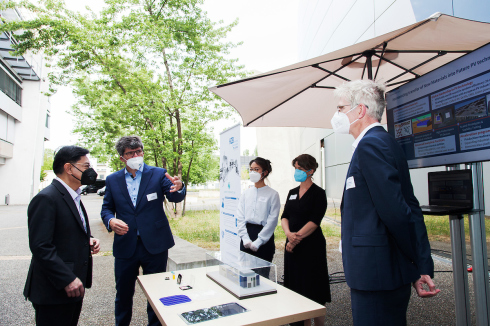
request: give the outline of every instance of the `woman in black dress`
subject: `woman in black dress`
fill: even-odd
[[[284,286],[322,305],[331,301],[326,251],[326,243],[320,225],[326,211],[327,203],[325,191],[320,187],[313,183],[312,176],[318,167],[315,158],[307,154],[301,154],[291,162],[295,168],[295,181],[301,182],[299,186],[289,191],[281,220],[282,227],[287,237],[284,259]],[[324,316],[315,318],[315,325],[324,325]],[[311,320],[306,320],[303,325],[311,325]]]

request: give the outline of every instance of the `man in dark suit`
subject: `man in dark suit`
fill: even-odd
[[[57,177],[51,184],[36,195],[31,201],[28,207],[28,221],[29,243],[32,257],[23,295],[31,301],[35,310],[36,326],[66,326],[77,325],[86,288],[90,288],[92,281],[92,254],[98,253],[100,244],[99,240],[91,237],[88,216],[80,199],[80,185],[85,184],[90,184],[95,182],[97,174],[91,167],[87,155],[89,151],[83,148],[75,146],[65,146],[56,153],[53,164],[53,170]]]
[[[132,317],[132,309],[135,284],[141,265],[144,275],[165,272],[169,248],[173,247],[174,241],[167,218],[164,212],[163,205],[165,197],[172,202],[181,202],[185,196],[185,189],[179,177],[171,177],[165,169],[149,166],[143,163],[144,152],[141,138],[136,136],[124,136],[117,142],[116,147],[121,160],[127,167],[108,176],[106,182],[106,190],[101,213],[102,219],[109,232],[114,231],[113,254],[115,258],[116,295],[115,304],[115,317],[117,326],[129,325]],[[158,318],[148,302],[147,309],[149,325],[160,325]]]
[[[384,93],[385,87],[381,84],[368,80],[358,80],[338,86],[334,94],[340,99],[337,107],[338,111],[331,120],[334,131],[340,133],[350,133],[355,139],[352,158],[347,174],[341,208],[342,223],[341,228],[343,266],[347,283],[351,290],[351,300],[354,325],[406,325],[406,313],[411,293],[411,282],[420,297],[431,297],[439,292],[432,281],[433,273],[433,262],[423,216],[417,200],[414,195],[407,162],[403,152],[397,142],[380,124],[385,106]],[[428,286],[428,290],[424,289],[424,284]]]

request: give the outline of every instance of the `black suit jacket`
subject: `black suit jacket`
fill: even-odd
[[[92,281],[92,260],[89,243],[90,239],[90,228],[87,214],[81,202],[81,207],[85,217],[87,232],[85,232],[81,219],[74,201],[67,189],[58,180],[53,180],[52,184],[41,191],[32,199],[28,207],[28,220],[29,244],[32,256],[24,291],[24,296],[34,303],[39,304],[62,304],[79,301],[82,297],[68,298],[64,288],[78,277],[82,282],[85,288],[90,288]]]
[[[342,224],[342,254],[345,276],[348,286],[354,289],[368,291],[392,290],[415,281],[424,273],[433,277],[433,261],[423,215],[413,191],[407,162],[404,153],[395,139],[385,131],[382,126],[371,128],[360,141],[354,153],[349,167],[341,206]]]

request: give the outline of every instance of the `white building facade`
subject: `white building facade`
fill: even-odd
[[[490,22],[490,1],[468,0],[436,0],[430,1],[408,0],[302,0],[298,16],[300,29],[298,42],[299,50],[299,61],[310,59],[387,33],[422,20],[437,12],[473,20]],[[303,128],[257,128],[258,154],[273,161],[273,172],[270,177],[271,186],[280,193],[282,204],[286,201],[288,190],[298,185],[293,178],[294,169],[291,164],[292,159],[300,154],[306,153],[316,158],[320,166],[314,176],[314,182],[326,189],[327,197],[337,201],[341,199],[347,170],[352,156],[353,137],[349,135],[335,135],[331,129]],[[443,167],[410,170],[415,193],[421,204],[428,204],[427,172],[445,170]],[[484,162],[485,193],[490,193],[490,162]],[[490,215],[490,201],[486,203],[486,215]],[[337,103],[325,103],[334,107]]]
[[[48,83],[43,81],[47,73],[42,57],[37,55],[13,56],[10,53],[15,42],[15,35],[3,32],[0,36],[0,181],[0,205],[11,204],[9,205],[27,204],[38,191],[40,180],[40,171],[43,163],[44,147],[44,141],[50,138],[50,107],[49,98],[43,94],[48,88]],[[0,13],[3,18],[16,20],[21,19],[20,13],[15,10],[9,10]]]

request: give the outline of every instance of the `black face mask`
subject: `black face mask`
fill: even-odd
[[[80,181],[82,185],[90,185],[95,184],[98,174],[96,172],[93,168],[89,168],[84,171],[83,172],[74,165],[70,163],[70,164],[82,173],[81,179],[79,179],[72,175],[75,178]]]

